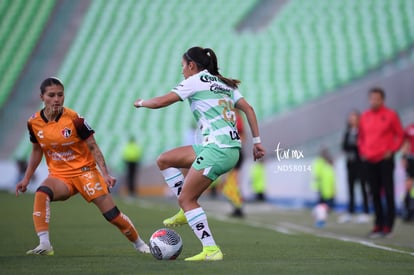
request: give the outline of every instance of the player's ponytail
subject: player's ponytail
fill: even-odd
[[[64,88],[64,86],[62,82],[59,78],[55,77],[49,77],[42,82],[40,87],[40,91],[42,95],[46,92],[46,87],[53,86],[53,85],[62,86],[60,87]]]
[[[182,57],[188,62],[192,61],[196,64],[199,70],[207,69],[209,73],[213,75],[218,77],[221,81],[230,87],[236,89],[240,83],[239,80],[227,78],[222,76],[219,72],[217,57],[213,50],[209,48],[191,47]]]
[[[206,48],[202,51],[208,56],[209,60],[209,63],[206,69],[213,75],[219,75],[218,69],[217,58],[213,50],[209,48]]]

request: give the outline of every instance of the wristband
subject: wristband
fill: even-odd
[[[144,101],[142,98],[137,104],[139,107],[143,107],[143,103]]]
[[[256,144],[261,143],[261,140],[259,136],[257,137],[253,137],[252,142],[253,140],[253,144]]]

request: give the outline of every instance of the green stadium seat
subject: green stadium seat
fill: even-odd
[[[243,80],[240,90],[255,108],[260,119],[285,111],[330,92],[365,74],[414,44],[414,1],[396,0],[334,0],[292,0],[287,2],[268,26],[258,33],[235,33],[234,28],[258,1],[254,0],[230,0],[217,3],[208,0],[188,1],[173,0],[167,1],[125,0],[121,1],[92,1],[85,18],[58,74],[65,82],[68,93],[66,104],[83,114],[96,130],[96,136],[105,154],[112,157],[109,161],[111,165],[120,168],[120,155],[122,144],[133,134],[146,149],[144,161],[152,161],[160,152],[182,144],[182,133],[189,127],[192,117],[186,104],[178,104],[162,110],[135,110],[131,105],[136,98],[147,98],[166,93],[182,80],[180,64],[181,55],[189,46],[199,45],[215,49],[219,57],[219,66],[223,74]],[[28,152],[29,148],[26,142],[18,148],[18,153]],[[0,2],[0,15],[5,13]],[[15,5],[22,5],[20,0]]]
[[[0,29],[0,50],[1,54],[0,63],[0,108],[4,104],[12,90],[15,83],[23,69],[40,36],[42,31],[55,3],[53,0],[33,0],[29,1],[21,0],[16,0],[12,1],[0,1],[0,16],[1,20]]]

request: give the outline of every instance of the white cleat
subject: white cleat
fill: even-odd
[[[35,248],[26,252],[27,255],[45,255],[50,256],[54,255],[54,251],[52,246],[48,245],[40,244]]]
[[[141,244],[137,245],[135,245],[135,248],[138,252],[148,254],[150,253],[150,249],[148,245],[146,243],[142,242]]]

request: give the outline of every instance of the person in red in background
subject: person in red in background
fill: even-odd
[[[404,208],[405,206],[403,217],[403,221],[410,221],[414,216],[414,123],[410,125],[405,129],[405,139],[403,151],[403,164],[406,170],[406,193],[404,203]]]
[[[370,108],[361,115],[359,129],[358,146],[362,159],[366,161],[367,176],[370,187],[375,213],[375,218],[374,227],[369,236],[373,238],[389,236],[392,232],[395,218],[394,183],[393,175],[394,167],[394,153],[399,150],[402,144],[404,135],[403,129],[398,116],[396,112],[388,108],[384,105],[385,97],[385,92],[380,88],[376,87],[369,90],[369,98]],[[386,209],[383,209],[381,197],[383,191],[386,201]]]

